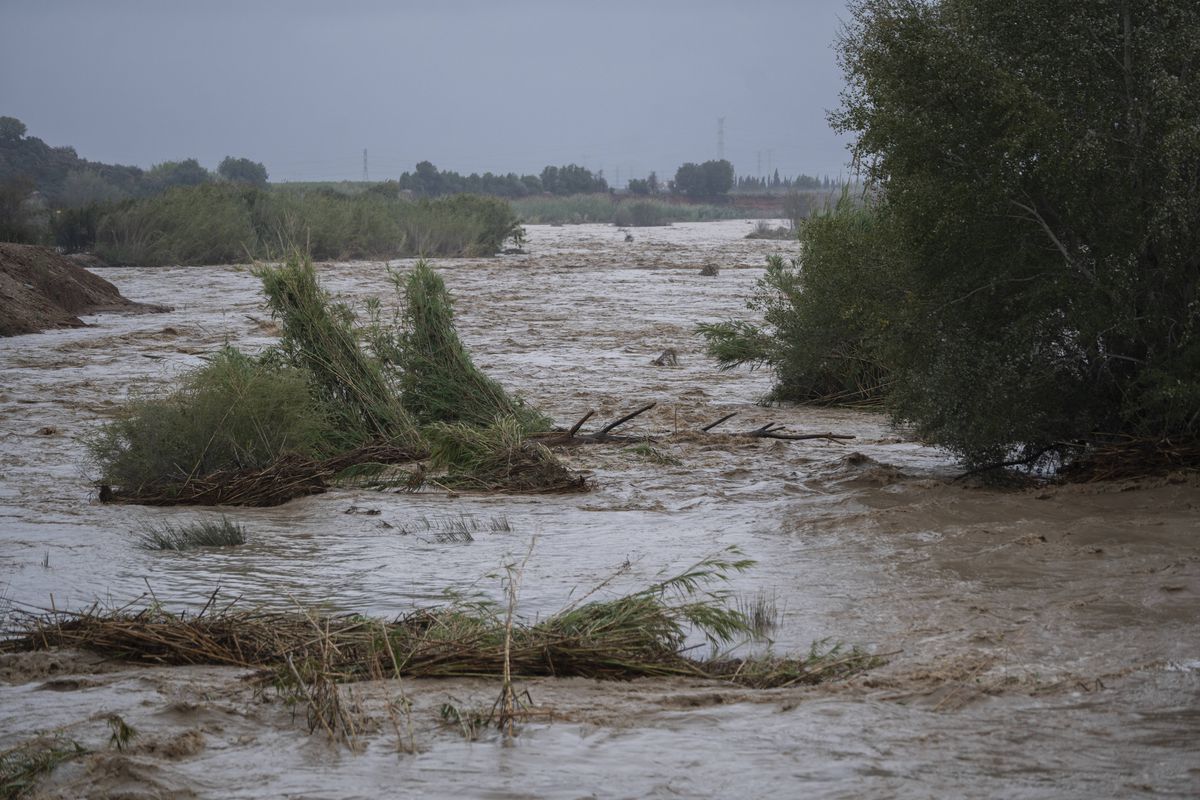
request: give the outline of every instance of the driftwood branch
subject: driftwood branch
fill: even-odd
[[[701,432],[708,432],[728,420],[737,415],[737,412],[732,412],[701,428]]]
[[[606,438],[611,431],[653,408],[657,405],[654,401],[616,420],[605,427],[595,434],[595,438],[600,439]]]
[[[568,430],[537,434],[533,437],[547,445],[571,445],[613,443],[654,442],[657,438],[646,435],[630,436],[614,434],[614,430],[655,407],[657,403],[651,402],[613,421],[594,433],[580,434],[581,427],[596,414],[590,409]],[[783,423],[769,422],[753,430],[728,434],[732,436],[748,438],[760,438],[790,441],[797,441],[823,439],[830,440],[848,440],[857,438],[853,435],[829,432],[799,434],[787,433]],[[738,412],[732,412],[699,429],[703,433],[709,432],[735,416]]]
[[[586,423],[595,413],[594,409],[589,409],[570,429],[566,435],[566,439],[574,438],[584,423]]]

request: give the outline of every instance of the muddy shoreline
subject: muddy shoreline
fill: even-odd
[[[121,604],[153,591],[168,605],[197,607],[220,585],[221,593],[284,606],[294,599],[383,616],[438,599],[448,586],[499,597],[498,581],[484,577],[538,536],[520,597],[525,615],[551,612],[628,560],[632,568],[610,589],[621,592],[731,543],[760,563],[732,586],[738,593],[770,592],[782,611],[774,647],[786,652],[829,637],[891,654],[887,666],[839,685],[755,692],[706,681],[523,681],[544,717],[526,722],[514,748],[486,736],[471,744],[438,717],[440,704],[491,705],[498,687],[488,681],[406,682],[419,753],[401,754],[383,703],[397,686],[361,683],[352,688],[378,726],[355,756],[312,736],[279,699],[255,690],[232,668],[131,667],[69,653],[0,656],[0,738],[8,741],[62,725],[101,753],[59,768],[40,796],[370,797],[398,790],[424,796],[551,797],[759,796],[772,793],[842,796],[992,797],[1193,796],[1200,788],[1200,480],[1192,477],[1004,492],[960,485],[952,462],[870,412],[754,406],[771,381],[765,373],[717,372],[693,332],[695,323],[740,315],[766,255],[794,245],[741,239],[754,224],[737,221],[646,229],[630,244],[610,226],[531,227],[527,256],[437,262],[456,300],[460,331],[480,367],[567,425],[589,408],[610,419],[647,401],[659,404],[632,427],[662,438],[656,447],[679,463],[655,463],[617,444],[569,454],[573,465],[593,471],[595,492],[571,497],[505,498],[339,491],[274,508],[230,512],[248,528],[248,545],[222,553],[149,554],[132,547],[131,532],[147,520],[189,518],[197,510],[117,508],[96,504],[80,439],[130,392],[159,384],[228,341],[250,349],[268,346],[272,333],[251,275],[237,267],[102,270],[126,295],[176,308],[151,317],[88,316],[94,327],[0,340],[0,443],[0,606],[77,608],[98,600]],[[777,420],[797,431],[854,433],[851,443],[736,441],[687,433],[734,410],[733,431]],[[461,514],[505,518],[513,529],[452,544],[398,533],[408,519]],[[382,264],[322,264],[322,280],[349,299],[391,294]],[[118,712],[143,733],[130,753],[108,751],[104,716]],[[679,353],[680,367],[654,367],[650,361],[669,346]]]

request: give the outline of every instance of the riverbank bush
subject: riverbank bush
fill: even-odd
[[[1078,7],[1029,1],[943,0],[930,3],[859,0],[841,46],[849,83],[834,125],[857,138],[855,151],[875,189],[866,215],[883,235],[850,235],[822,251],[808,238],[798,278],[776,274],[767,281],[786,324],[775,324],[766,341],[721,328],[713,342],[733,364],[740,341],[754,359],[781,367],[776,398],[812,399],[809,382],[792,380],[790,354],[828,355],[834,365],[848,363],[837,341],[860,343],[849,355],[885,369],[888,403],[895,417],[932,443],[946,447],[971,468],[1078,461],[1124,441],[1140,459],[1157,452],[1170,465],[1200,439],[1200,197],[1200,137],[1191,121],[1200,116],[1200,96],[1183,77],[1200,62],[1200,7],[1181,3],[1130,4],[1109,0]],[[822,362],[799,358],[802,376],[820,378]],[[823,317],[842,335],[824,342],[814,321]],[[849,283],[822,264],[843,262]],[[822,231],[819,222],[801,237]]]
[[[143,266],[232,263],[264,258],[295,246],[306,249],[313,258],[324,260],[426,256],[487,256],[499,251],[507,239],[520,236],[519,221],[504,201],[494,198],[459,196],[413,201],[372,192],[350,195],[322,190],[268,189],[236,184],[217,183],[171,189],[159,195],[128,201],[107,209],[96,225],[96,253],[109,262]]]
[[[889,347],[905,299],[894,287],[895,256],[891,251],[889,230],[877,212],[844,199],[834,210],[817,214],[800,223],[798,231],[803,254],[789,262],[773,255],[749,305],[762,317],[762,324],[736,320],[698,326],[707,341],[707,351],[724,370],[742,365],[767,366],[775,371],[776,383],[764,402],[794,401],[821,404],[868,405],[881,403],[891,382]]]

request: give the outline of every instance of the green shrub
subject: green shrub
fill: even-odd
[[[833,211],[813,216],[798,229],[804,255],[788,264],[780,256],[769,257],[766,271],[749,306],[762,315],[764,326],[738,320],[698,326],[710,353],[724,370],[745,364],[770,366],[775,372],[777,382],[765,400],[844,404],[867,404],[882,401],[890,382],[888,355],[891,334],[904,305],[904,295],[894,290],[894,275],[898,270],[897,257],[891,248],[885,220],[874,209],[857,206],[846,197]]]
[[[1183,77],[1200,58],[1200,7],[1192,3],[1132,4],[1110,0],[1084,4],[1045,3],[1040,0],[941,0],[924,3],[859,0],[841,45],[849,83],[835,126],[857,137],[856,155],[880,189],[892,245],[908,267],[876,276],[903,292],[908,306],[886,356],[895,377],[891,400],[896,415],[975,466],[1055,452],[1070,457],[1075,447],[1123,436],[1196,441],[1200,436],[1200,313],[1200,194],[1195,190],[1200,176],[1200,96]]]
[[[105,425],[88,442],[90,453],[100,468],[101,482],[134,493],[150,488],[178,484],[219,470],[261,468],[290,452],[310,456],[319,452],[328,434],[326,422],[311,395],[307,375],[293,368],[262,363],[229,347],[219,352],[207,365],[183,376],[174,390],[162,396],[134,399],[118,417]]]

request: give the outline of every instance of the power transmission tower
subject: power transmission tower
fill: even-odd
[[[369,182],[368,171],[368,153],[366,148],[363,149],[362,174],[362,178],[363,182]]]
[[[718,117],[717,124],[717,156],[718,160],[724,160],[725,156],[725,144],[724,129],[725,117]]]

